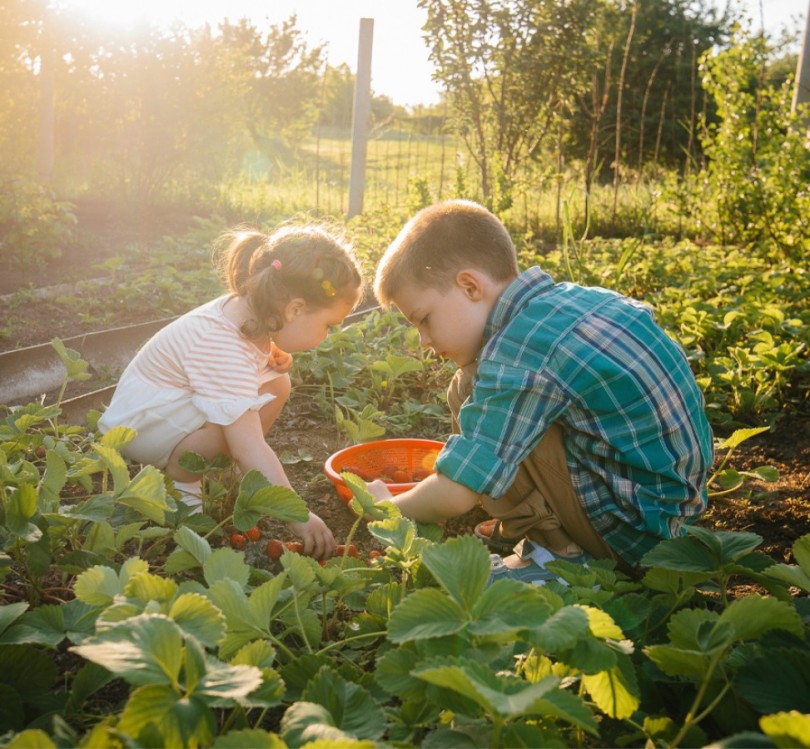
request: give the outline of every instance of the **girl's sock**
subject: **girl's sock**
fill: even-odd
[[[202,513],[202,494],[201,481],[189,482],[182,482],[175,480],[174,485],[176,489],[180,494],[180,501],[191,508],[190,515]]]

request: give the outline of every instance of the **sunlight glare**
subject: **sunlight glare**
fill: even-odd
[[[62,11],[79,13],[97,24],[124,28],[145,24],[165,27],[175,20],[193,22],[199,19],[201,6],[205,6],[206,2],[188,2],[188,0],[58,0],[53,4]],[[223,11],[223,17],[227,14]]]

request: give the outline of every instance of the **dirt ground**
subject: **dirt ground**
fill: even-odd
[[[763,539],[761,549],[779,561],[792,562],[791,547],[795,540],[810,532],[810,413],[783,417],[772,430],[749,440],[735,450],[730,465],[738,470],[747,470],[768,464],[779,470],[779,480],[775,483],[749,482],[743,489],[714,501],[701,523],[711,528],[758,533]],[[123,216],[100,204],[85,204],[78,208],[79,227],[92,234],[92,241],[65,248],[61,257],[34,271],[5,270],[0,276],[0,326],[14,329],[0,343],[0,349],[5,350],[47,342],[55,336],[65,338],[85,332],[81,319],[66,319],[37,297],[24,301],[17,298],[11,306],[8,295],[19,297],[15,292],[84,280],[95,275],[92,266],[100,257],[113,254],[123,242],[145,240],[173,230],[180,231],[191,217],[176,214]],[[354,515],[340,500],[322,471],[323,461],[341,446],[331,425],[325,428],[323,418],[313,410],[311,401],[293,396],[270,436],[271,443],[280,454],[310,454],[312,459],[286,465],[286,469],[294,487],[308,503],[332,528],[339,542],[344,541],[354,521]],[[449,523],[447,530],[450,535],[471,532],[474,524],[485,517],[480,510]],[[372,542],[361,523],[356,540],[359,546],[371,548]],[[285,528],[269,526],[266,533],[285,537]],[[103,293],[105,283],[101,280],[98,293]],[[123,320],[118,324],[126,324],[140,320]]]

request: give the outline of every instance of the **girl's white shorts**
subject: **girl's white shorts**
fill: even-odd
[[[201,428],[206,423],[227,425],[232,423],[248,410],[257,410],[276,397],[271,393],[261,394],[253,400],[247,398],[225,401],[219,401],[199,396],[193,393],[173,388],[158,388],[127,371],[119,382],[110,404],[98,422],[98,429],[104,434],[116,426],[127,426],[136,430],[137,435],[122,451],[125,456],[134,462],[153,465],[162,469],[167,465],[174,449],[182,439]],[[261,385],[283,375],[277,372],[268,371],[262,378]]]

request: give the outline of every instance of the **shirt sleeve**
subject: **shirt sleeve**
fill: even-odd
[[[256,410],[275,397],[271,394],[259,395],[259,365],[255,354],[246,342],[236,337],[230,331],[213,326],[204,345],[190,348],[185,359],[185,369],[194,404],[206,415],[208,421],[227,426],[248,410]]]
[[[537,444],[551,424],[558,420],[570,401],[568,394],[546,373],[540,373],[491,361],[482,361],[479,367],[471,398],[462,407],[459,414],[460,434],[451,436],[436,463],[437,471],[477,492],[496,498],[502,496],[512,484],[519,465]]]

